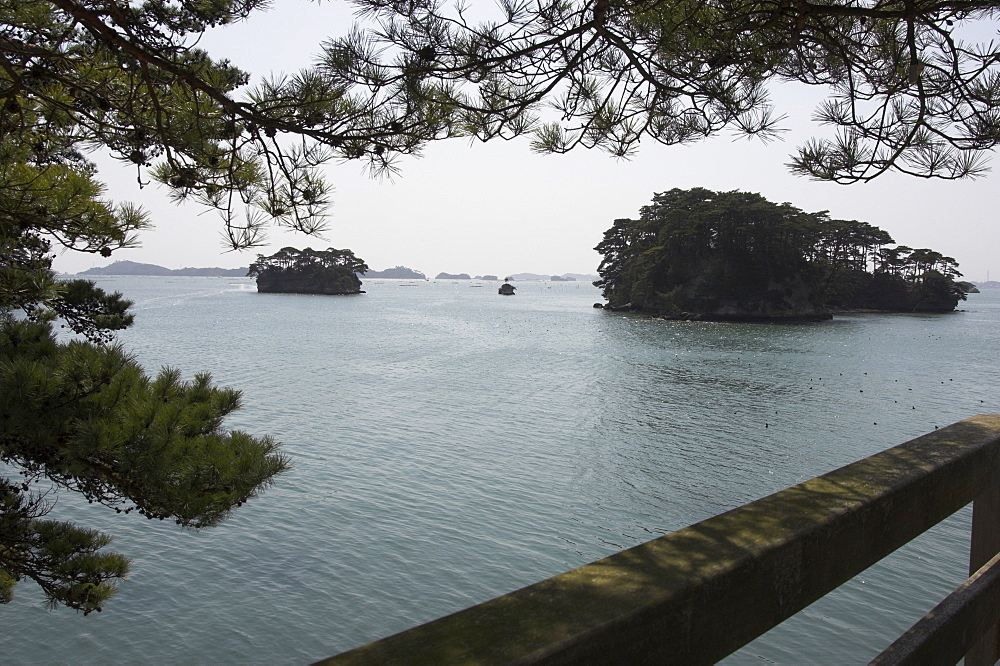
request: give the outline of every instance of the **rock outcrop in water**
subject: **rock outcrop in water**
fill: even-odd
[[[753,285],[749,289],[736,278],[731,267],[715,264],[706,264],[698,276],[666,293],[657,293],[638,307],[631,303],[616,306],[612,305],[608,309],[647,311],[667,318],[716,321],[819,321],[831,319],[830,311],[817,302],[817,292],[802,274],[795,274],[769,279],[765,284]]]
[[[257,261],[250,266],[249,275],[256,278],[258,292],[264,293],[285,293],[339,295],[364,293],[360,288],[362,283],[358,276],[368,271],[367,265],[349,250],[339,250],[332,248],[322,251],[316,251],[309,248],[303,250],[287,247],[268,257],[259,255]]]

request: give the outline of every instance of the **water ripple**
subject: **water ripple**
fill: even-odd
[[[1000,345],[1000,297],[975,295],[967,312],[950,316],[854,315],[817,325],[717,324],[663,321],[593,310],[598,291],[583,284],[520,283],[517,298],[497,298],[494,290],[434,281],[403,290],[393,281],[365,281],[365,296],[342,298],[255,294],[248,280],[116,278],[107,283],[137,301],[137,325],[122,337],[147,367],[178,366],[189,376],[199,370],[243,391],[245,407],[229,425],[282,440],[295,468],[221,527],[196,533],[132,516],[123,518],[62,497],[55,513],[119,535],[115,547],[135,558],[134,574],[100,617],[46,610],[29,583],[20,585],[14,603],[0,608],[8,634],[46,637],[5,647],[4,662],[297,662],[320,658],[503,593],[750,501],[975,413],[999,412],[994,366],[983,353]],[[969,517],[962,512],[738,653],[730,662],[839,663],[868,660],[964,577]]]

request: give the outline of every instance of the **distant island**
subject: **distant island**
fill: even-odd
[[[720,193],[697,187],[691,190],[674,189],[654,195],[653,203],[640,209],[640,220],[617,219],[596,248],[603,256],[598,283],[610,309],[640,311],[675,319],[736,320],[829,320],[833,311],[951,312],[974,286],[959,282],[958,262],[931,249],[900,246],[884,230],[861,221],[831,219],[826,212],[807,213],[787,203],[775,205],[758,194],[736,191]]]
[[[115,262],[105,267],[94,267],[78,273],[82,275],[111,276],[190,276],[213,277],[246,277],[248,272],[247,268],[228,269],[224,268],[192,268],[170,269],[157,265],[124,260]]]
[[[287,247],[270,256],[258,255],[257,260],[250,266],[249,275],[256,278],[258,293],[282,293],[340,295],[365,293],[360,289],[362,283],[358,276],[367,272],[368,266],[350,250],[330,248],[326,250],[299,249]]]
[[[551,281],[555,282],[570,281],[581,281],[589,284],[599,279],[599,275],[593,275],[570,273],[565,273],[561,275],[547,275],[531,273],[518,273],[508,276],[511,280],[524,281]]]
[[[104,276],[189,276],[212,277],[247,277],[249,268],[191,268],[171,269],[153,264],[122,260],[103,267],[93,267],[77,274],[81,275]],[[526,281],[582,281],[589,284],[599,279],[597,275],[566,273],[562,275],[547,275],[532,273],[518,273],[508,276],[511,280]],[[403,266],[397,266],[380,271],[369,270],[362,275],[367,278],[419,280],[427,280],[425,273]],[[471,279],[487,281],[498,281],[499,277],[495,275],[477,275],[473,278],[464,273],[459,274],[439,273],[435,279],[446,280],[450,279],[465,280]]]
[[[373,271],[369,270],[364,277],[373,278],[396,279],[402,279],[425,280],[426,278],[424,273],[402,266],[398,266],[381,271]]]
[[[552,281],[556,282],[571,281],[583,281],[589,284],[599,279],[597,275],[574,274],[568,273],[561,275],[547,275],[531,273],[517,273],[506,276],[508,280],[516,281]],[[474,279],[467,273],[453,274],[442,272],[437,275],[434,279],[445,280],[467,280],[472,279],[488,281],[495,281],[501,279],[495,275],[477,275]]]

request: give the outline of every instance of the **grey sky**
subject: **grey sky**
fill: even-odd
[[[221,242],[219,218],[194,205],[176,206],[168,202],[165,189],[154,184],[138,189],[135,172],[101,159],[101,175],[109,185],[111,198],[138,202],[151,211],[157,228],[141,235],[142,248],[115,252],[112,258],[64,252],[54,261],[57,271],[74,272],[124,259],[178,268],[188,266],[247,266],[258,252],[268,254],[283,246],[350,248],[377,271],[400,263],[432,276],[440,272],[500,275],[526,271],[546,274],[595,273],[600,257],[592,249],[616,217],[635,217],[656,191],[699,186],[720,191],[739,189],[758,193],[775,202],[788,202],[807,211],[829,210],[834,218],[863,220],[887,230],[898,243],[914,247],[929,247],[955,258],[969,280],[1000,279],[1000,231],[997,208],[999,190],[995,173],[974,181],[933,181],[888,174],[869,184],[841,185],[815,182],[791,175],[784,165],[798,144],[824,130],[809,122],[818,91],[788,86],[775,92],[779,112],[788,116],[783,140],[766,144],[723,136],[696,144],[669,147],[647,142],[633,159],[621,162],[602,152],[581,150],[564,156],[531,154],[527,140],[472,145],[461,139],[430,145],[422,157],[401,159],[402,174],[392,181],[374,180],[363,174],[357,162],[330,165],[327,170],[334,189],[328,234],[322,239],[272,230],[268,247],[242,253],[226,252]],[[353,16],[345,2],[310,3],[303,0],[284,0],[247,23],[214,31],[202,43],[215,58],[227,57],[258,79],[271,73],[291,72],[308,65],[324,39],[345,32]]]

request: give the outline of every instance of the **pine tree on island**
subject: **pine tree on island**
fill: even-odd
[[[955,260],[932,250],[896,246],[887,232],[864,222],[831,219],[827,212],[807,213],[789,204],[773,204],[758,194],[737,191],[718,192],[697,188],[689,190],[676,189],[656,194],[651,204],[642,208],[639,219],[617,219],[595,249],[603,256],[596,285],[602,288],[608,308],[643,311],[669,317],[726,320],[813,320],[830,318],[830,310],[858,310],[950,312],[967,296]]]
[[[350,250],[329,248],[325,250],[299,249],[287,247],[268,257],[260,255],[250,267],[248,275],[256,278],[258,291],[262,293],[290,293],[340,295],[365,293],[360,289],[362,283],[358,276],[368,271],[368,266]]]

